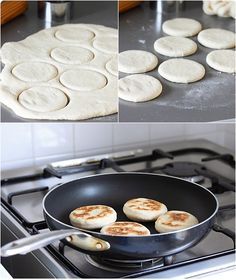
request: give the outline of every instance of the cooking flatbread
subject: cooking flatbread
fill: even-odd
[[[184,211],[180,211],[174,210],[176,211],[169,211],[164,214],[160,216],[159,216],[155,223],[155,227],[158,232],[163,233],[170,232],[187,228],[195,225],[199,223],[196,217],[189,213]]]
[[[143,236],[150,235],[150,231],[144,226],[138,223],[134,222],[125,222],[121,221],[123,222],[116,222],[109,225],[105,226],[101,229],[101,233],[109,235],[118,236]]]
[[[104,226],[114,222],[116,221],[117,217],[116,211],[112,208],[108,206],[104,205],[90,205],[88,206],[83,206],[76,209],[71,212],[69,216],[71,224],[76,227],[86,229],[98,229]]]
[[[163,214],[167,211],[167,207],[162,203],[158,201],[146,198],[135,198],[137,199],[132,199],[126,202],[123,207],[123,211],[127,217],[131,220],[136,221],[144,221],[142,222],[154,221],[162,214]]]
[[[43,30],[36,33],[19,42],[14,42],[6,43],[2,46],[1,53],[1,58],[4,68],[1,74],[0,91],[0,102],[12,110],[17,115],[24,118],[33,119],[62,120],[80,120],[109,115],[117,112],[117,54],[118,37],[117,30],[104,26],[88,24],[67,24]],[[52,95],[54,100],[50,102]],[[46,95],[50,92],[49,96]]]

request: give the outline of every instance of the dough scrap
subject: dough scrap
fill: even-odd
[[[107,71],[111,73],[112,75],[117,76],[118,76],[118,62],[117,58],[115,58],[111,59],[111,60],[107,62],[106,67]]]
[[[94,48],[103,52],[111,54],[117,54],[118,50],[118,41],[116,37],[102,37],[98,39],[95,39],[93,42],[93,44]]]
[[[187,18],[173,18],[175,19],[168,20],[163,23],[162,28],[165,33],[172,36],[188,37],[193,36],[199,33],[199,32],[202,28],[201,24],[197,21],[193,19]]]
[[[121,52],[119,55],[119,71],[126,73],[132,74],[139,73],[144,73],[152,70],[157,66],[158,62],[158,61],[157,57],[153,54],[149,52],[140,50],[126,50],[128,51]]]
[[[17,78],[22,81],[29,82],[45,82],[50,80],[56,77],[57,73],[57,69],[51,64],[42,62],[24,62],[15,66],[12,70],[12,74]]]
[[[44,87],[38,86],[40,87],[33,87],[26,90],[21,93],[18,98],[20,104],[26,108],[33,111],[42,113],[49,112],[57,110],[64,108],[67,104],[68,103],[68,99],[66,95],[60,90],[56,88],[48,87]]]
[[[60,77],[60,82],[66,87],[73,90],[88,91],[90,91],[103,88],[106,85],[107,81],[104,75],[101,74],[101,73],[89,70],[80,69],[76,69],[74,70],[69,70],[64,72]]]
[[[203,11],[208,15],[217,15],[221,17],[231,17],[235,18],[236,16],[236,2],[231,0],[230,0],[208,1],[204,0],[203,3]]]
[[[205,68],[199,63],[192,60],[180,58],[173,58],[175,59],[170,59],[165,61],[159,66],[158,71],[161,76],[167,80],[177,83],[190,83],[195,82],[203,78],[205,74]]]
[[[119,98],[123,99],[127,101],[138,102],[142,102],[151,100],[157,97],[161,94],[162,90],[162,86],[160,82],[155,78],[151,76],[142,74],[137,74],[133,75],[130,75],[123,78],[119,80]]]
[[[236,52],[232,50],[214,50],[207,55],[206,60],[206,61],[208,65],[216,70],[223,72],[230,73],[235,73],[236,71]]]
[[[12,110],[18,116],[29,119],[64,120],[81,120],[113,114],[118,112],[117,98],[118,96],[118,88],[117,77],[109,71],[106,67],[110,61],[117,58],[117,52],[111,51],[110,43],[106,47],[106,42],[112,42],[112,45],[117,45],[117,30],[112,28],[98,25],[88,24],[67,24],[46,29],[31,35],[22,41],[5,43],[1,49],[1,57],[4,67],[1,74],[0,89],[0,102]],[[57,92],[62,98],[62,104],[55,99],[55,105],[51,104],[51,94],[45,98],[45,91],[39,91],[32,93],[32,88],[37,87],[44,87],[52,88],[54,93]],[[81,81],[82,76],[72,77],[67,77],[66,73],[73,73],[78,71],[83,74],[85,70],[89,77],[84,77],[84,81]],[[103,47],[109,49],[109,51],[102,51],[92,45],[96,39],[99,42],[103,42]],[[47,98],[49,103],[47,108],[44,103]],[[64,84],[60,83],[60,79],[64,80]],[[72,84],[67,84],[69,78]]]
[[[90,61],[94,58],[94,54],[89,50],[84,48],[73,46],[64,46],[66,47],[61,47],[53,49],[51,52],[51,57],[55,60],[62,63],[69,64],[82,64],[86,63]]]
[[[235,47],[235,39],[236,39],[235,35],[236,34],[231,31],[223,29],[215,28],[211,28],[201,31],[198,35],[198,39],[199,43],[206,47],[216,49],[224,49],[231,48]]]
[[[154,45],[154,49],[159,53],[166,56],[173,57],[182,57],[187,56],[193,54],[197,51],[197,44],[192,40],[191,39],[174,36],[167,36],[159,39],[155,41]]]

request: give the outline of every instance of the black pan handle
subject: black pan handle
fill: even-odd
[[[232,230],[219,226],[221,225],[215,224],[213,226],[213,230],[217,232],[220,232],[226,235],[232,239],[235,245],[235,232],[232,231]]]

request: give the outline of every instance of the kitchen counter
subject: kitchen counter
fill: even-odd
[[[185,58],[192,59],[204,65],[206,72],[205,77],[200,81],[190,84],[179,84],[170,82],[161,77],[158,73],[157,69],[147,73],[159,79],[163,86],[163,93],[157,98],[148,102],[136,103],[120,100],[119,105],[119,118],[121,122],[205,122],[231,119],[235,119],[235,78],[233,74],[221,73],[209,67],[206,63],[206,55],[213,50],[202,46],[198,43],[198,49],[196,53]],[[156,39],[167,35],[162,32],[162,23],[167,20],[176,17],[186,17],[198,20],[202,23],[204,29],[212,27],[218,28],[222,28],[234,31],[235,27],[234,20],[230,18],[222,18],[215,16],[208,16],[202,12],[202,1],[187,1],[183,10],[176,13],[158,13],[154,10],[150,9],[149,2],[144,3],[138,7],[120,15],[119,26],[119,51],[121,52],[130,49],[136,49],[148,51],[156,54],[159,60],[159,65],[165,60],[170,59],[155,52],[153,45]],[[123,73],[120,73],[120,78],[127,75]],[[197,42],[197,37],[189,37]]]
[[[94,1],[94,3],[88,2],[82,3],[78,1],[73,2],[72,12],[71,23],[87,23],[103,25],[110,27],[117,28],[117,15],[116,2],[113,1],[109,2],[105,1],[99,2]],[[16,41],[22,40],[28,36],[42,29],[51,27],[51,24],[39,18],[37,12],[37,1],[30,1],[29,6],[27,12],[2,26],[1,37],[1,44],[4,44],[5,42]],[[37,120],[25,119],[15,115],[14,113],[3,105],[1,107],[1,122],[48,122],[41,120]],[[108,116],[90,119],[86,122],[117,122],[117,114],[113,114]],[[58,25],[59,24],[53,23],[52,26]],[[54,122],[52,120],[48,120],[51,122]],[[65,123],[65,120],[61,121]]]

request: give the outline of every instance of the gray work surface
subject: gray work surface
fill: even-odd
[[[209,67],[206,63],[206,55],[213,50],[205,47],[198,43],[198,49],[196,54],[186,57],[203,64],[206,70],[206,76],[201,80],[191,84],[179,84],[170,82],[161,77],[156,69],[146,74],[159,78],[163,86],[163,92],[159,97],[151,101],[139,103],[128,102],[120,99],[119,104],[119,122],[205,122],[231,119],[235,118],[235,77],[233,74],[221,73]],[[119,52],[131,49],[135,49],[149,51],[157,55],[160,63],[170,58],[159,54],[155,51],[153,46],[156,39],[167,35],[163,33],[161,28],[164,21],[175,17],[186,17],[198,20],[202,23],[203,29],[212,28],[222,28],[233,31],[235,30],[234,20],[230,18],[223,18],[215,16],[208,16],[202,12],[202,1],[186,1],[184,8],[177,13],[158,13],[154,10],[150,9],[149,3],[146,2],[135,8],[127,12],[120,15],[119,26]],[[120,73],[120,79],[128,74]],[[197,36],[190,38],[197,42]]]
[[[74,1],[72,9],[71,23],[86,23],[104,25],[110,27],[117,28],[117,1],[98,1]],[[2,26],[1,35],[1,44],[12,41],[17,41],[22,40],[28,36],[44,28],[49,27],[49,23],[46,22],[38,17],[37,10],[37,1],[28,1],[29,5],[27,12]],[[43,120],[38,120],[24,119],[15,115],[12,111],[3,105],[1,107],[1,122],[46,122]],[[118,117],[116,116],[119,114],[114,114],[112,115],[86,120],[86,122],[117,122]],[[54,26],[58,24],[54,23],[51,25]],[[48,121],[53,122],[52,119]],[[64,120],[60,122],[65,122]]]

